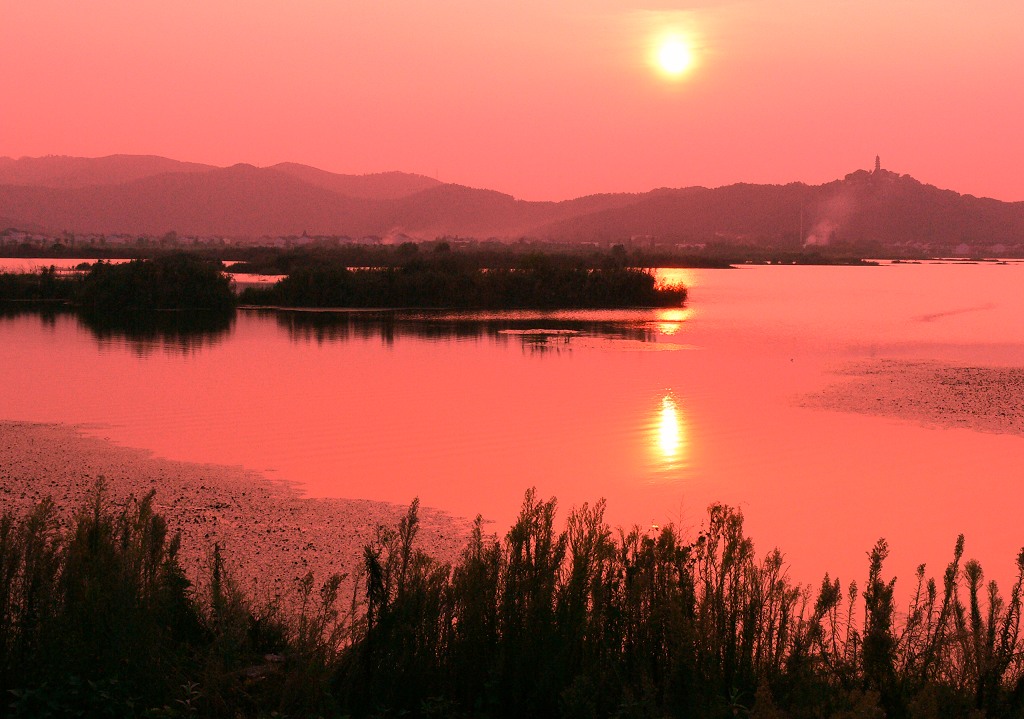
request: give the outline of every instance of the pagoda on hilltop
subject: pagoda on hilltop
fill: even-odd
[[[874,168],[874,172],[877,173],[881,171],[880,156],[876,155]]]

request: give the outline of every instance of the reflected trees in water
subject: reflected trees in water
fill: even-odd
[[[519,317],[512,315],[495,318],[484,313],[460,313],[388,310],[372,311],[312,311],[277,309],[245,309],[245,313],[274,322],[292,341],[323,343],[376,339],[389,346],[402,337],[439,341],[489,338],[498,343],[518,343],[524,350],[539,353],[572,348],[580,339],[621,340],[654,344],[665,334],[659,318],[603,320],[570,319],[529,314]],[[236,311],[191,310],[95,312],[60,303],[0,303],[0,318],[35,317],[51,326],[61,317],[74,318],[101,343],[124,341],[139,353],[147,354],[161,347],[171,351],[189,352],[214,345],[228,338],[236,323]]]
[[[375,311],[316,311],[268,309],[264,310],[244,310],[264,317],[271,316],[293,341],[324,343],[345,341],[351,339],[379,339],[387,345],[404,336],[429,340],[450,340],[490,338],[499,342],[518,341],[526,348],[541,349],[563,345],[575,337],[595,337],[604,339],[655,342],[658,333],[646,323],[634,321],[614,321],[553,318],[524,313],[522,317],[516,317],[514,313],[496,318],[487,314],[389,310]]]
[[[101,346],[111,343],[123,342],[139,355],[147,355],[159,350],[185,354],[214,346],[228,338],[234,326],[236,318],[234,312],[200,312],[196,311],[132,312],[109,315],[85,313],[67,305],[38,305],[0,304],[0,320],[15,320],[21,318],[31,318],[48,327],[54,327],[58,321],[75,322],[87,331]]]
[[[125,342],[136,354],[145,355],[161,350],[186,354],[213,346],[227,339],[235,323],[235,311],[220,312],[212,311],[152,311],[122,313],[114,315],[106,315],[95,313],[79,313],[77,317],[81,325],[87,329],[100,345],[112,342]]]

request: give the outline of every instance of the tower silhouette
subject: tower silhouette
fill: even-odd
[[[876,173],[879,172],[881,168],[880,163],[880,156],[876,154],[875,162],[875,166],[874,170]]]

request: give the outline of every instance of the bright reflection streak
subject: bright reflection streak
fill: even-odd
[[[666,335],[673,335],[680,330],[682,324],[688,317],[690,313],[688,309],[671,309],[669,310],[663,310],[658,313],[658,331]]]
[[[679,410],[675,401],[670,395],[666,395],[662,400],[658,430],[658,444],[662,454],[666,460],[674,460],[681,451],[682,436]]]
[[[684,268],[658,268],[655,272],[656,283],[660,285],[682,285],[688,288],[692,288],[698,285],[698,276],[695,270]]]

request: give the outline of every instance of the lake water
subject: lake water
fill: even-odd
[[[1020,516],[1024,437],[923,424],[910,417],[858,414],[810,407],[804,398],[849,378],[840,373],[852,364],[882,360],[942,362],[957,366],[1024,367],[1024,263],[831,267],[747,267],[731,270],[664,270],[690,287],[689,305],[681,309],[613,312],[448,314],[240,312],[232,324],[199,333],[177,327],[130,333],[87,327],[72,315],[23,314],[0,317],[1,419],[86,424],[88,433],[174,459],[244,466],[298,484],[306,494],[407,502],[412,498],[466,517],[481,513],[504,533],[528,486],[558,497],[562,508],[605,497],[612,524],[662,524],[673,521],[698,529],[710,501],[741,506],[759,551],[780,546],[796,579],[817,582],[825,571],[864,582],[867,549],[882,535],[892,546],[891,568],[905,584],[919,561],[940,576],[958,533],[967,533],[967,555],[980,558],[991,577],[1007,578],[1024,537]]]

